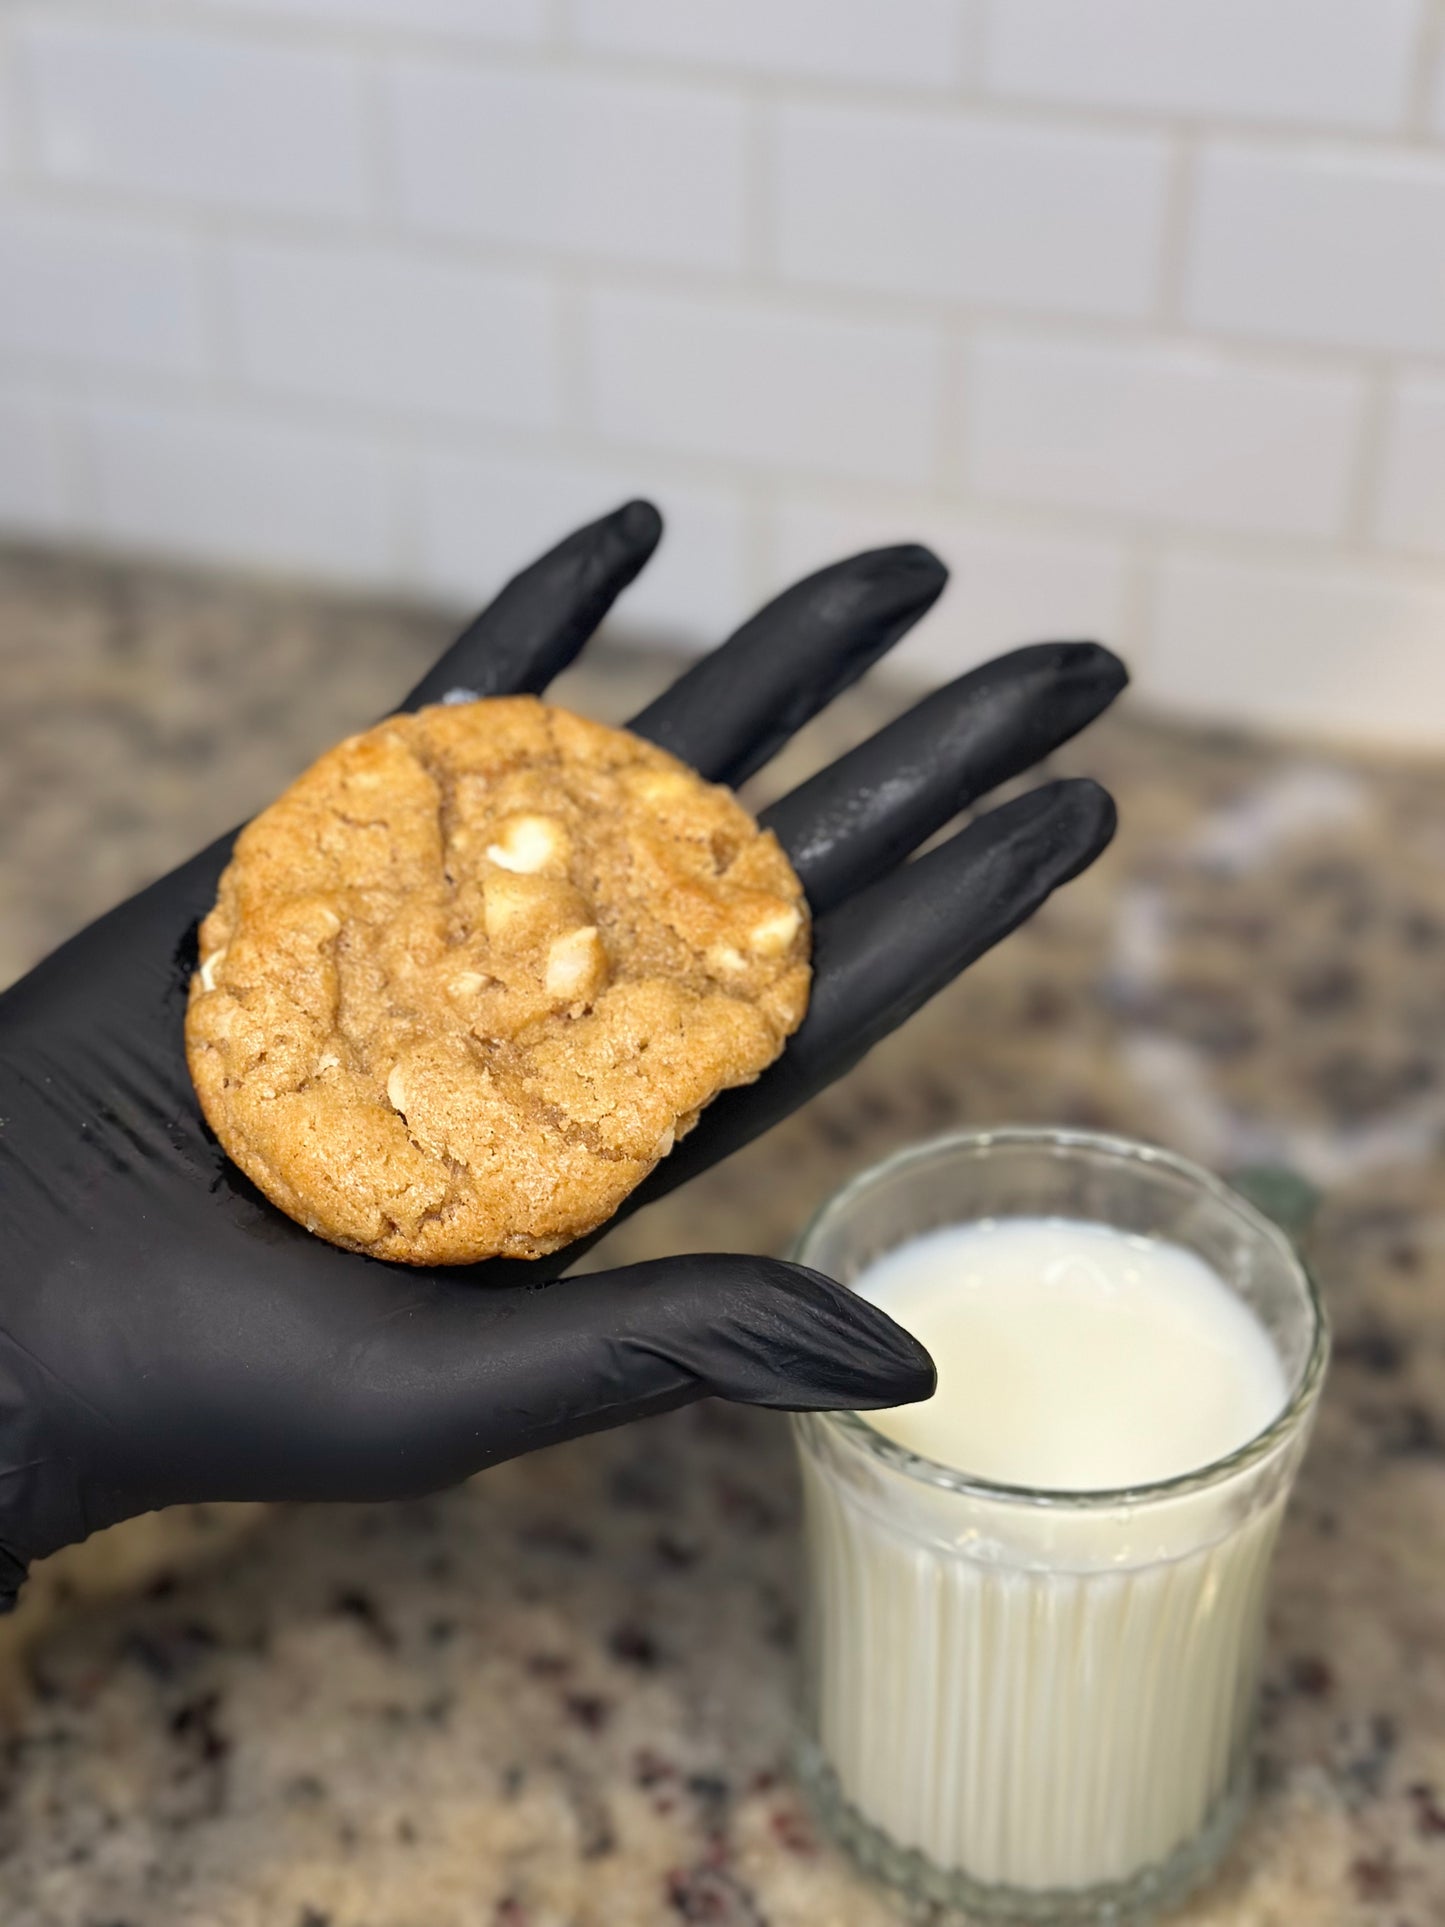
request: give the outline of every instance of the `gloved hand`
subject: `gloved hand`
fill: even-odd
[[[182,1025],[198,920],[210,906],[233,839],[229,835],[84,930],[0,998],[0,1604],[12,1602],[28,1562],[124,1517],[172,1503],[224,1499],[375,1499],[434,1490],[505,1457],[710,1394],[778,1408],[860,1408],[918,1400],[933,1386],[928,1355],[885,1316],[814,1272],[763,1257],[691,1256],[571,1279],[557,1276],[573,1256],[430,1273],[344,1253],[281,1216],[227,1161],[202,1121],[184,1060]],[[1026,648],[941,690],[777,804],[766,817],[792,855],[816,916],[813,1004],[783,1057],[756,1085],[723,1096],[631,1202],[645,1202],[754,1137],[833,1079],[1098,854],[1114,829],[1111,800],[1090,782],[1054,782],[981,818],[912,865],[902,859],[968,803],[1052,750],[1102,710],[1126,680],[1117,660],[1088,643]],[[860,555],[793,586],[647,708],[631,726],[716,780],[739,783],[896,641],[941,593],[946,571],[925,549],[904,546]],[[577,533],[508,585],[405,701],[411,709],[459,688],[476,695],[545,690],[654,550],[662,525],[653,507],[637,501]]]

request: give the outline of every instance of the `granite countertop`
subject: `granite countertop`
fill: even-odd
[[[905,1916],[816,1835],[786,1769],[797,1608],[797,1494],[784,1422],[711,1404],[510,1465],[423,1504],[349,1508],[206,1508],[134,1522],[50,1562],[0,1637],[0,1920],[9,1927],[881,1927]],[[1156,1137],[1222,1166],[1264,1156],[1296,1164],[1325,1190],[1314,1250],[1338,1336],[1335,1365],[1278,1562],[1260,1746],[1262,1793],[1229,1868],[1181,1918],[1200,1927],[1426,1927],[1445,1918],[1445,770],[1155,724],[1126,710],[1058,761],[1100,775],[1119,795],[1124,829],[1112,855],[805,1113],[727,1166],[614,1233],[600,1260],[740,1243],[777,1248],[839,1179],[892,1147],[949,1125],[1062,1120]],[[436,614],[87,559],[0,554],[0,983],[103,906],[262,801],[326,742],[384,710],[448,633]],[[620,718],[662,671],[618,646],[569,679],[569,701]],[[789,776],[898,705],[887,686],[849,698],[785,760]]]

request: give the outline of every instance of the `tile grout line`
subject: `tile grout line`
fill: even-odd
[[[1378,545],[1378,519],[1387,455],[1389,407],[1394,384],[1391,370],[1383,365],[1372,370],[1366,378],[1354,458],[1351,464],[1341,536],[1367,549]]]
[[[748,295],[770,291],[781,279],[777,257],[779,184],[776,154],[778,134],[773,103],[768,97],[745,100],[742,160],[742,256],[740,264]]]
[[[964,320],[945,329],[940,360],[941,391],[933,492],[945,499],[956,499],[967,492],[973,373],[971,355],[975,330]]]
[[[1187,281],[1199,187],[1199,158],[1197,142],[1190,131],[1182,128],[1176,139],[1164,200],[1156,297],[1159,318],[1164,327],[1176,330],[1184,328]]]
[[[1427,141],[1431,138],[1435,88],[1442,55],[1445,51],[1445,0],[1433,0],[1417,27],[1403,128],[1418,140]]]
[[[589,329],[588,307],[592,289],[584,269],[560,266],[554,281],[558,336],[558,413],[553,433],[562,437],[570,437],[584,446],[597,437],[588,339]]]

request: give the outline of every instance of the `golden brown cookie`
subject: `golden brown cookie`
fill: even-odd
[[[524,696],[434,707],[390,720],[331,749],[241,833],[201,936],[186,1026],[189,1067],[207,1119],[230,1156],[282,1211],[334,1243],[396,1261],[450,1263],[551,1252],[604,1222],[720,1090],[752,1081],[777,1055],[805,1012],[810,978],[808,905],[784,852],[731,795],[648,742]]]

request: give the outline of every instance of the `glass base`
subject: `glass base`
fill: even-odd
[[[1249,1775],[1241,1774],[1219,1802],[1205,1827],[1159,1864],[1148,1866],[1124,1881],[1077,1889],[1042,1889],[978,1883],[961,1870],[939,1868],[918,1850],[903,1848],[865,1818],[846,1800],[833,1770],[813,1741],[803,1738],[797,1747],[796,1768],[804,1789],[826,1830],[866,1871],[915,1901],[956,1909],[981,1920],[1029,1923],[1034,1927],[1056,1924],[1112,1923],[1114,1927],[1139,1927],[1179,1904],[1210,1876],[1228,1849],[1249,1799]]]

